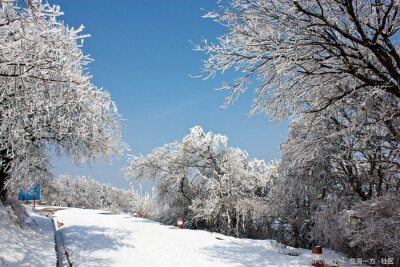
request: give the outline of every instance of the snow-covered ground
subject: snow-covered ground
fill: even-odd
[[[40,215],[32,211],[31,207],[27,207],[28,213],[31,215],[22,223],[14,214],[11,208],[2,206],[0,206],[0,266],[6,266],[10,267],[15,266],[25,266],[30,267],[35,266],[56,266],[57,259],[56,257],[53,226],[51,219]]]
[[[200,230],[177,229],[176,227],[163,225],[150,220],[135,218],[126,214],[113,214],[109,212],[98,210],[66,208],[55,212],[53,216],[63,224],[60,229],[69,260],[72,266],[148,266],[152,267],[161,266],[200,266],[205,267],[222,266],[311,266],[311,250],[284,248],[272,240],[260,240],[240,239]],[[0,206],[0,266],[56,266],[57,258],[55,248],[53,225],[51,219],[38,214],[27,207],[30,217],[21,225],[11,209]],[[330,260],[336,259],[340,267],[360,266],[355,264],[351,264],[349,259],[324,248],[324,258]],[[63,266],[69,266],[66,260]]]
[[[126,214],[113,214],[105,211],[70,208],[63,210],[57,211],[54,216],[60,222],[64,224],[60,229],[70,261],[73,266],[188,266],[280,266],[311,266],[311,250],[281,248],[275,241],[267,240],[261,240],[239,239],[205,231],[183,229],[162,225],[153,221],[134,217]],[[336,259],[341,267],[348,266],[357,266],[341,255],[324,249],[324,258]],[[299,256],[289,256],[289,251]]]

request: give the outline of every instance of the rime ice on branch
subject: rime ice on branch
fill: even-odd
[[[218,44],[210,43],[204,40],[202,45],[197,45],[194,49],[207,52],[208,58],[204,63],[205,78],[216,75],[218,71],[223,72],[231,68],[243,73],[231,84],[224,84],[222,88],[231,90],[226,103],[231,102],[253,83],[256,95],[252,112],[263,112],[278,120],[305,112],[319,112],[336,103],[344,102],[354,94],[371,95],[386,93],[396,98],[400,98],[400,56],[398,47],[393,39],[400,27],[399,2],[395,1],[355,0],[357,1],[305,0],[294,1],[288,0],[232,0],[218,12],[210,12],[203,17],[211,18],[226,27],[228,33],[218,38]]]

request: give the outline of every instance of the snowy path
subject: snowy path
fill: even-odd
[[[134,218],[125,214],[108,214],[104,211],[76,209],[71,208],[55,212],[55,218],[64,224],[61,229],[66,248],[73,266],[200,266],[302,266],[310,266],[311,255],[309,250],[296,250],[302,254],[298,256],[291,256],[280,254],[278,249],[270,240],[260,240],[238,239],[204,231],[183,229],[162,225],[146,219]],[[331,253],[330,258],[343,259],[337,254]],[[341,263],[340,266],[355,266]]]

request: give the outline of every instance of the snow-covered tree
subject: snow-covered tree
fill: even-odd
[[[219,37],[216,44],[205,41],[195,49],[206,51],[209,57],[205,62],[204,71],[208,77],[213,76],[219,71],[223,72],[231,68],[244,73],[231,84],[224,84],[222,88],[231,89],[226,104],[232,101],[241,93],[247,90],[250,83],[254,84],[256,95],[252,112],[263,112],[278,120],[297,115],[306,112],[320,112],[331,106],[345,102],[351,97],[357,94],[366,98],[383,95],[400,98],[400,53],[394,39],[400,27],[399,2],[395,0],[345,0],[341,1],[321,0],[231,0],[227,6],[216,12],[209,12],[205,17],[211,18],[226,27],[227,33]]]
[[[398,266],[400,262],[399,256],[400,252],[399,242],[400,238],[400,195],[398,191],[391,191],[383,196],[365,201],[360,201],[351,206],[342,199],[332,199],[322,205],[322,209],[315,214],[315,227],[314,234],[315,238],[320,245],[327,246],[339,251],[344,251],[348,254],[354,257],[373,258],[394,258],[394,266]]]
[[[166,207],[164,206],[159,204],[157,200],[157,196],[154,187],[151,194],[148,192],[143,192],[142,187],[141,189],[137,191],[133,191],[133,206],[132,210],[136,211],[138,215],[138,216],[155,220],[159,219],[161,215],[165,213],[164,208]]]
[[[388,98],[384,100],[375,101],[375,105],[370,103],[370,110],[366,111],[363,106],[344,105],[334,111],[330,111],[330,115],[322,116],[315,114],[305,114],[293,121],[290,126],[290,133],[288,139],[282,146],[282,150],[285,160],[289,162],[292,169],[308,169],[310,173],[308,177],[315,180],[321,171],[320,164],[324,165],[325,177],[331,177],[324,180],[326,186],[337,195],[355,194],[361,201],[382,196],[392,189],[399,189],[400,183],[400,177],[399,173],[400,167],[400,138],[399,133],[400,127],[399,118],[383,120],[382,115],[388,108],[392,111],[399,112],[398,106]]]
[[[264,175],[266,168],[264,161],[254,160],[249,160],[247,153],[238,148],[227,148],[227,137],[220,134],[205,133],[201,127],[197,126],[190,129],[190,133],[180,142],[175,142],[153,150],[148,156],[132,156],[124,170],[127,178],[134,182],[145,180],[151,180],[155,181],[158,196],[161,202],[167,205],[169,214],[167,219],[176,220],[177,217],[183,217],[195,227],[205,227],[235,235],[248,234],[250,222],[261,214],[257,208],[261,208],[261,203],[265,194],[266,182]]]
[[[170,207],[170,212],[172,216],[186,217],[189,212],[189,207],[193,200],[200,194],[206,194],[203,189],[204,185],[203,181],[205,176],[217,176],[221,172],[219,164],[223,154],[225,153],[227,138],[219,134],[204,133],[201,127],[197,126],[191,129],[191,133],[183,138],[182,142],[176,142],[154,149],[152,153],[146,156],[132,156],[124,170],[126,177],[134,182],[144,180],[152,180],[156,182],[156,188],[159,200]]]
[[[229,148],[223,156],[220,162],[220,168],[221,172],[216,176],[203,176],[205,186],[203,189],[205,194],[200,195],[195,198],[189,207],[193,214],[193,220],[196,222],[205,222],[208,227],[223,233],[236,236],[242,236],[257,235],[253,229],[255,220],[265,218],[265,200],[267,185],[268,181],[265,176],[267,169],[264,161],[256,160],[249,160],[247,153],[238,148]]]
[[[382,120],[381,115],[389,106],[392,111],[398,109],[392,97],[370,103],[371,109],[367,111],[361,106],[343,104],[334,111],[329,107],[320,114],[304,114],[291,122],[288,140],[282,146],[283,157],[280,162],[280,174],[277,179],[279,183],[273,185],[268,197],[269,208],[274,216],[281,222],[284,229],[278,233],[306,247],[316,242],[358,257],[381,257],[385,251],[385,257],[394,257],[389,250],[374,250],[367,243],[378,245],[378,236],[390,236],[390,234],[379,221],[390,224],[390,219],[395,226],[398,211],[383,205],[386,199],[398,197],[400,183],[399,166],[399,150],[398,127],[391,123],[398,119]],[[380,213],[368,220],[366,216],[359,220],[361,224],[357,224],[354,216],[350,222],[345,215],[352,213],[360,215],[366,213],[361,209],[374,209],[374,203],[382,203],[381,208],[387,210],[387,213]],[[359,230],[349,235],[348,228],[356,225],[363,225]],[[397,241],[389,242],[389,247],[399,241],[397,235],[391,235]],[[361,231],[365,228],[375,230]],[[357,236],[357,247],[354,240]],[[323,115],[330,112],[329,116]],[[386,217],[379,218],[382,214]]]
[[[52,6],[39,0],[28,0],[21,2],[10,0],[0,0],[0,146],[0,195],[3,200],[6,195],[6,189],[11,186],[27,186],[49,176],[48,152],[52,149],[58,156],[65,155],[71,157],[73,162],[89,162],[100,156],[107,160],[112,154],[120,154],[125,147],[120,138],[121,121],[117,109],[108,92],[95,86],[91,82],[86,66],[92,59],[82,53],[81,44],[87,35],[81,35],[83,25],[77,29],[68,27],[57,19],[62,13],[57,5]]]
[[[316,161],[312,168],[298,168],[290,166],[291,160],[284,158],[272,165],[273,171],[268,175],[271,175],[269,185],[270,189],[267,196],[267,206],[266,208],[268,216],[268,237],[275,239],[295,247],[310,247],[314,241],[312,235],[312,231],[314,224],[313,217],[316,211],[319,207],[323,199],[325,199],[329,192],[326,181],[330,179],[323,165]],[[311,174],[314,169],[317,169],[319,173]]]

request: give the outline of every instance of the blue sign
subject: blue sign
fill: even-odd
[[[20,190],[18,199],[21,200],[36,200],[40,199],[40,186],[38,185],[37,187],[31,188],[24,193],[22,189]]]

